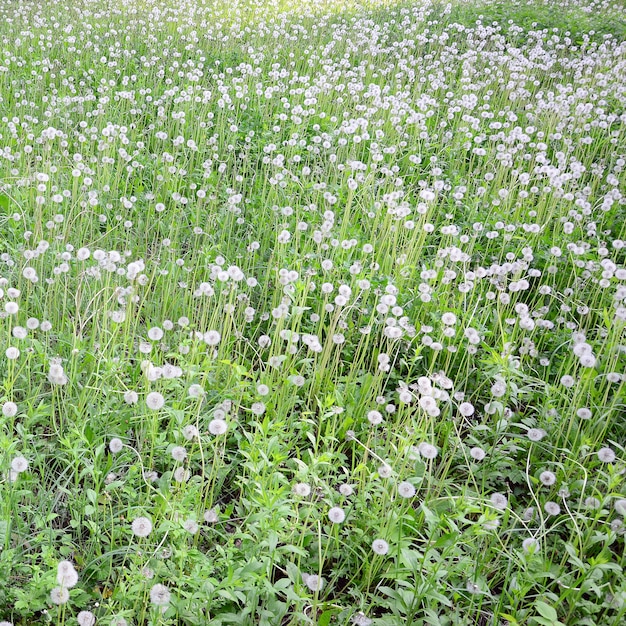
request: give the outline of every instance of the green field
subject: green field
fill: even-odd
[[[0,626],[57,625],[301,626],[623,626],[626,622],[626,8],[623,1],[568,0],[557,2],[338,0],[0,0]]]

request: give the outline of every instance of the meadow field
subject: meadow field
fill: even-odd
[[[626,625],[626,8],[623,0],[228,0],[0,0],[0,626],[228,626],[622,626]]]

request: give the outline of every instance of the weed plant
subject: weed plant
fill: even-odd
[[[57,0],[0,2],[0,624],[110,625],[611,626],[626,624],[625,542],[626,490],[626,10],[618,0],[458,3],[331,0]]]

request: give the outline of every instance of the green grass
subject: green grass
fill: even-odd
[[[53,4],[0,2],[0,594],[0,624],[222,625],[617,626],[626,620],[625,551],[626,381],[625,18],[623,3],[554,3],[269,2],[61,2]]]
[[[572,3],[568,6],[558,6],[554,3],[546,2],[493,2],[484,3],[454,3],[451,12],[446,16],[446,21],[455,22],[469,26],[474,26],[478,20],[486,26],[496,23],[502,27],[508,40],[516,44],[523,43],[531,32],[547,30],[550,36],[556,34],[561,39],[568,38],[568,45],[578,46],[591,42],[602,43],[608,36],[623,42],[626,38],[626,22],[622,11],[616,8],[602,10]]]

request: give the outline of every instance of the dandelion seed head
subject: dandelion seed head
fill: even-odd
[[[527,436],[530,441],[534,442],[538,442],[542,440],[547,434],[544,430],[536,428],[532,428],[527,431]]]
[[[496,509],[503,510],[508,506],[508,499],[504,494],[500,493],[493,493],[490,498],[491,503]]]
[[[78,583],[78,574],[75,569],[73,563],[67,560],[61,560],[57,567],[57,581],[60,586],[67,588],[72,588]]]
[[[375,410],[370,410],[367,414],[367,418],[371,425],[376,425],[380,424],[383,420],[382,414],[379,411]]]
[[[400,496],[404,498],[410,498],[414,497],[416,493],[416,489],[410,482],[406,481],[401,481],[398,485],[397,489]]]
[[[345,512],[339,507],[332,507],[328,512],[328,516],[330,521],[334,523],[338,524],[342,523],[345,519]]]
[[[153,327],[148,330],[148,338],[152,341],[159,341],[163,338],[164,334],[164,332],[161,328],[157,327]]]
[[[201,385],[197,384],[192,384],[188,389],[188,396],[192,398],[202,398],[205,394],[205,392]]]
[[[544,509],[545,511],[548,515],[555,516],[559,514],[561,510],[560,506],[555,502],[551,501],[547,501],[544,505]]]
[[[20,355],[20,350],[16,347],[10,347],[6,349],[5,354],[8,360],[16,360]]]
[[[90,611],[83,610],[79,612],[77,616],[77,621],[79,626],[94,626],[96,622],[96,618],[94,614]]]
[[[486,453],[482,448],[478,447],[472,447],[470,450],[470,456],[476,461],[481,461],[485,458],[486,454]]]
[[[22,473],[28,470],[29,464],[28,460],[22,456],[17,456],[12,459],[11,465],[11,469],[17,474]]]
[[[196,534],[199,530],[199,526],[197,522],[192,519],[188,519],[183,523],[183,527],[188,533],[192,534]]]
[[[466,584],[466,590],[471,594],[480,594],[481,590],[480,586],[476,583],[470,580],[468,580]]]
[[[204,341],[207,345],[212,346],[216,346],[220,343],[221,337],[219,332],[215,330],[211,330],[204,334]]]
[[[325,582],[323,578],[317,575],[310,575],[303,573],[302,576],[303,581],[310,590],[314,592],[318,592],[322,590],[325,585]]]
[[[165,405],[165,400],[162,394],[158,392],[150,392],[146,398],[146,404],[149,409],[154,410],[159,410]]]
[[[382,464],[384,465],[379,466],[378,471],[379,476],[382,478],[388,478],[392,476],[393,472],[391,466],[387,464]]]
[[[175,446],[171,451],[171,455],[174,460],[178,462],[184,462],[187,457],[187,453],[186,449],[182,446]]]
[[[311,492],[311,488],[309,484],[301,482],[295,484],[292,489],[294,495],[301,497],[308,497]]]
[[[459,412],[465,417],[469,417],[474,414],[475,410],[474,406],[470,403],[468,402],[464,402],[459,405]]]
[[[541,482],[544,486],[550,486],[556,483],[556,478],[555,474],[549,471],[544,471],[540,474],[539,478]]]
[[[258,416],[262,415],[265,411],[266,409],[266,405],[262,402],[257,402],[253,403],[250,409],[253,414]]]
[[[344,497],[348,497],[352,495],[354,493],[354,489],[353,486],[347,483],[344,483],[339,486],[339,491]]]
[[[451,312],[447,312],[442,315],[441,320],[444,325],[448,325],[451,326],[455,324],[457,320],[456,316],[452,313]]]
[[[530,554],[534,554],[540,549],[540,545],[536,538],[531,537],[527,537],[529,538],[524,539],[522,543],[522,547],[525,553]]]
[[[142,538],[149,536],[152,531],[152,523],[150,519],[146,517],[138,517],[133,520],[131,525],[132,531],[135,536]]]
[[[61,605],[66,604],[69,600],[70,595],[67,587],[59,586],[52,589],[50,593],[50,599],[53,604],[57,605]]]
[[[351,623],[355,626],[371,626],[373,620],[369,618],[363,613],[359,612],[351,617]]]
[[[375,554],[380,555],[386,555],[389,550],[389,544],[384,540],[379,538],[374,540],[371,547]]]
[[[507,390],[507,384],[503,381],[496,381],[491,388],[491,392],[494,397],[499,398],[505,395]]]
[[[138,401],[138,393],[132,390],[129,390],[124,393],[124,399],[125,403],[129,405],[133,405],[137,403]]]
[[[421,456],[427,459],[431,460],[437,457],[438,451],[434,445],[423,442],[418,445],[418,450]]]
[[[190,476],[190,472],[184,466],[180,466],[174,471],[173,476],[175,481],[180,483],[187,482]]]
[[[122,450],[124,445],[121,439],[117,438],[112,438],[109,443],[109,448],[110,452],[114,454],[118,453]]]
[[[613,463],[616,459],[616,454],[610,447],[604,447],[597,451],[597,456],[600,461],[604,463]]]
[[[222,435],[226,433],[228,429],[228,425],[226,421],[222,419],[212,419],[208,426],[208,429],[211,434],[217,436]]]
[[[170,602],[171,597],[171,593],[165,585],[157,583],[151,587],[150,592],[150,599],[152,603],[156,606],[167,606]]]

